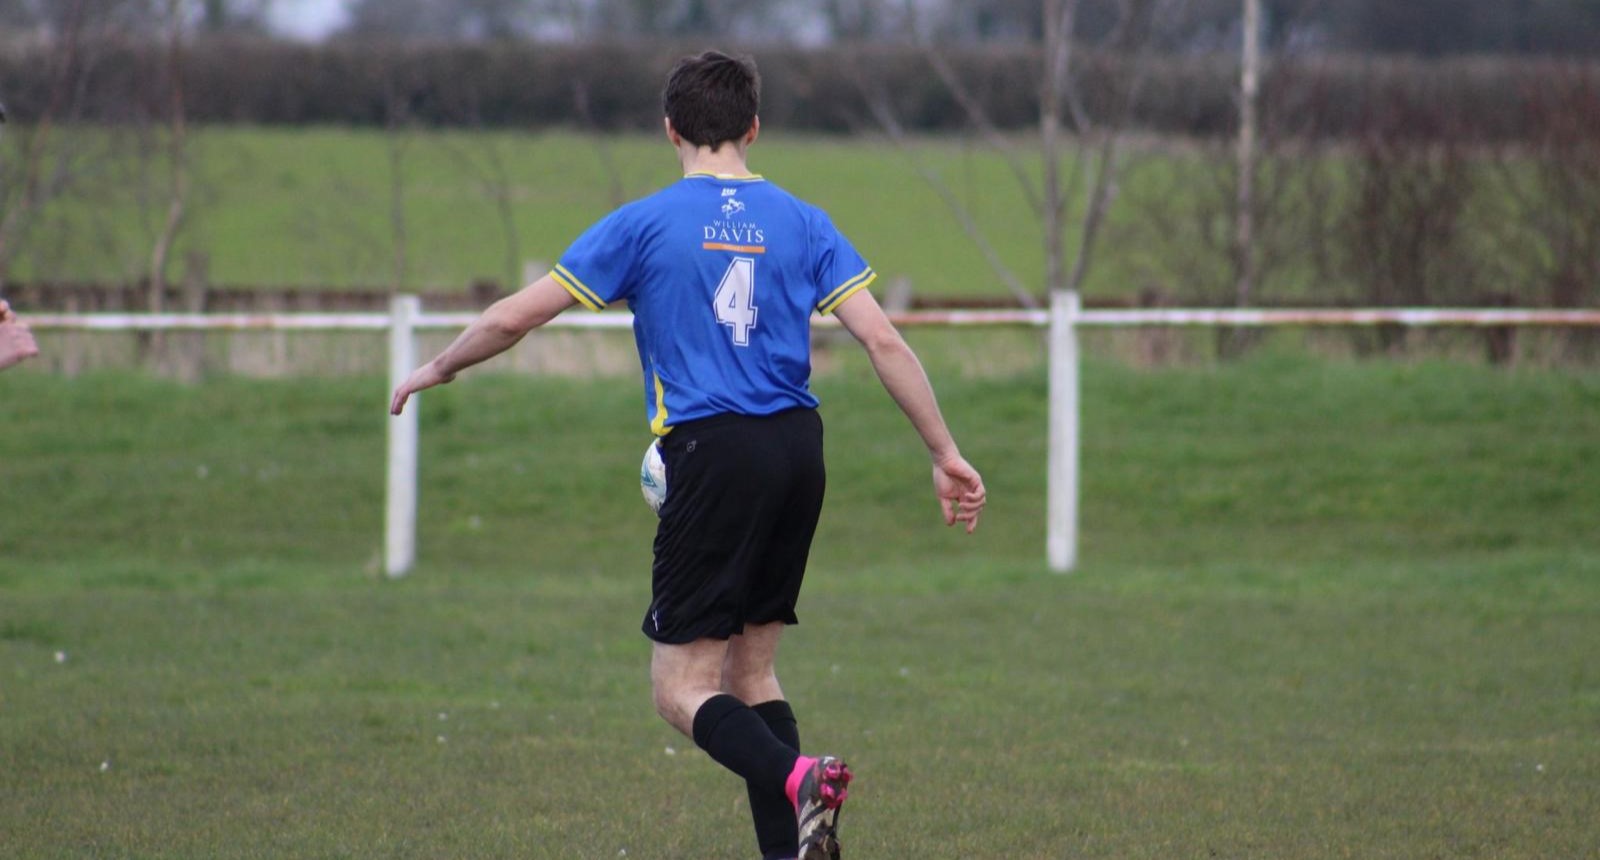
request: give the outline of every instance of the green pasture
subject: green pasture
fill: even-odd
[[[1309,359],[1266,350],[1224,367],[1139,370],[1101,359],[1086,366],[1082,569],[1065,577],[1043,569],[1045,377],[1035,364],[1002,374],[963,373],[949,335],[918,334],[955,432],[987,476],[992,504],[975,536],[938,524],[918,443],[858,358],[842,354],[816,382],[828,428],[830,496],[801,608],[780,663],[808,748],[847,755],[859,774],[842,823],[847,858],[1544,858],[1589,856],[1600,843],[1600,480],[1600,382],[1589,372]],[[420,565],[399,582],[378,574],[386,392],[380,379],[213,380],[186,385],[115,372],[65,378],[21,369],[0,381],[0,856],[24,858],[753,858],[741,787],[651,713],[639,619],[647,600],[651,518],[633,483],[646,432],[635,379],[534,379],[481,372],[423,396]]]
[[[528,266],[541,273],[584,229],[621,203],[646,195],[678,178],[679,166],[664,138],[650,135],[409,128],[379,129],[204,126],[191,131],[183,154],[189,167],[184,215],[166,271],[170,283],[185,283],[196,260],[205,260],[204,282],[224,288],[281,287],[460,291],[476,280],[519,284]],[[1484,157],[1458,165],[1459,175],[1446,183],[1427,159],[1368,163],[1337,147],[1269,156],[1260,167],[1254,302],[1481,305],[1492,294],[1537,307],[1550,303],[1563,266],[1581,272],[1585,209],[1563,189],[1582,178],[1556,179],[1538,162]],[[918,297],[1013,302],[1013,295],[987,260],[992,253],[1026,289],[1043,294],[1045,268],[1040,216],[1018,173],[1036,190],[1042,161],[1032,138],[1014,139],[1013,159],[970,135],[915,138],[901,146],[881,137],[807,137],[769,128],[751,151],[750,167],[827,210],[889,284],[905,282]],[[1233,156],[1218,143],[1130,138],[1121,148],[1106,220],[1092,248],[1083,288],[1088,298],[1133,301],[1147,293],[1171,304],[1235,304]],[[153,249],[169,212],[172,178],[166,138],[149,128],[54,129],[38,209],[17,216],[6,250],[7,280],[136,283],[148,277]],[[1075,262],[1097,149],[1069,146],[1062,165],[1068,225],[1063,234],[1069,269]],[[0,208],[15,206],[27,128],[0,138]]]
[[[675,154],[662,137],[415,129],[384,130],[206,127],[190,134],[188,211],[168,275],[177,282],[191,250],[208,255],[210,283],[225,286],[464,288],[472,279],[519,280],[524,261],[553,262],[580,232],[620,203],[646,195],[680,176]],[[751,168],[826,208],[886,279],[907,278],[919,294],[1004,299],[1009,295],[944,199],[918,172],[918,164],[934,172],[1022,283],[1042,292],[1044,268],[1039,220],[1004,158],[986,146],[957,139],[916,141],[907,152],[884,140],[794,136],[771,129],[751,150]],[[160,138],[128,131],[59,131],[67,188],[45,208],[19,245],[15,278],[114,281],[142,278],[167,211],[170,177]],[[1124,237],[1095,272],[1090,291],[1127,296],[1148,283],[1152,269],[1149,249]],[[1150,155],[1126,180],[1159,196],[1169,193],[1171,158]],[[1114,215],[1119,222],[1140,219],[1138,211],[1122,206]],[[1186,274],[1193,273],[1193,253],[1184,253]],[[1039,159],[1023,155],[1035,173]]]

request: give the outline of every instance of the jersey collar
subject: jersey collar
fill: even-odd
[[[694,172],[686,174],[684,178],[710,178],[722,180],[745,181],[760,181],[765,179],[761,174],[734,175],[736,174],[716,174],[708,172]]]

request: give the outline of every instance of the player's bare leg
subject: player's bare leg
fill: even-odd
[[[722,691],[753,704],[784,699],[775,672],[775,660],[778,647],[785,626],[781,621],[762,625],[747,625],[742,634],[730,638],[723,662],[720,684]]]
[[[840,849],[837,834],[839,809],[847,795],[851,773],[843,762],[831,757],[813,759],[802,756],[786,785],[786,799],[797,822],[796,855],[802,860],[839,857]],[[775,674],[775,658],[784,627],[782,623],[746,626],[743,635],[732,638],[724,660],[723,689],[747,702],[771,703],[781,701],[782,691]],[[758,792],[751,788],[752,809],[756,808]]]
[[[802,750],[798,720],[790,704],[785,700],[774,671],[777,648],[785,626],[781,621],[762,625],[747,625],[742,633],[731,637],[722,672],[722,690],[749,704],[777,738],[797,752]],[[747,792],[754,832],[762,860],[792,860],[799,855],[795,807],[783,792],[763,791],[756,783],[747,781]]]
[[[777,690],[771,666],[778,636],[772,631],[757,630],[756,637],[741,644],[741,653],[729,664],[730,642],[706,638],[683,644],[654,643],[651,670],[654,700],[660,716],[691,738],[720,764],[744,778],[763,796],[781,792],[794,807],[797,823],[799,858],[837,858],[836,826],[838,810],[845,797],[850,774],[841,761],[828,756],[818,759],[805,757],[779,739],[757,713],[738,698],[722,690],[725,666],[741,679],[734,681],[758,692]]]
[[[729,641],[707,638],[680,645],[659,643],[653,645],[651,672],[653,698],[657,712],[671,725],[692,739],[695,715],[706,702],[721,693],[722,666],[729,647]]]

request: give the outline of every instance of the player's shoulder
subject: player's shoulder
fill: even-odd
[[[633,234],[651,229],[651,225],[661,221],[682,207],[683,198],[675,191],[675,186],[667,186],[640,197],[625,202],[612,209],[596,223],[596,229],[613,234]]]
[[[761,183],[762,193],[774,201],[778,201],[790,208],[793,213],[811,225],[832,223],[826,210],[775,182],[767,180]]]
[[[798,206],[812,209],[816,208],[810,203],[783,185],[763,176],[760,182],[752,184],[760,188],[762,192],[771,196],[789,201]]]
[[[677,183],[656,190],[643,196],[623,203],[612,212],[621,217],[634,217],[655,212],[665,208],[669,208],[682,196]]]

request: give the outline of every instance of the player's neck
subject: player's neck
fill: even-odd
[[[714,151],[708,146],[692,147],[687,144],[679,148],[679,159],[685,175],[694,174],[708,174],[720,176],[751,176],[747,163],[744,147],[728,142]]]

